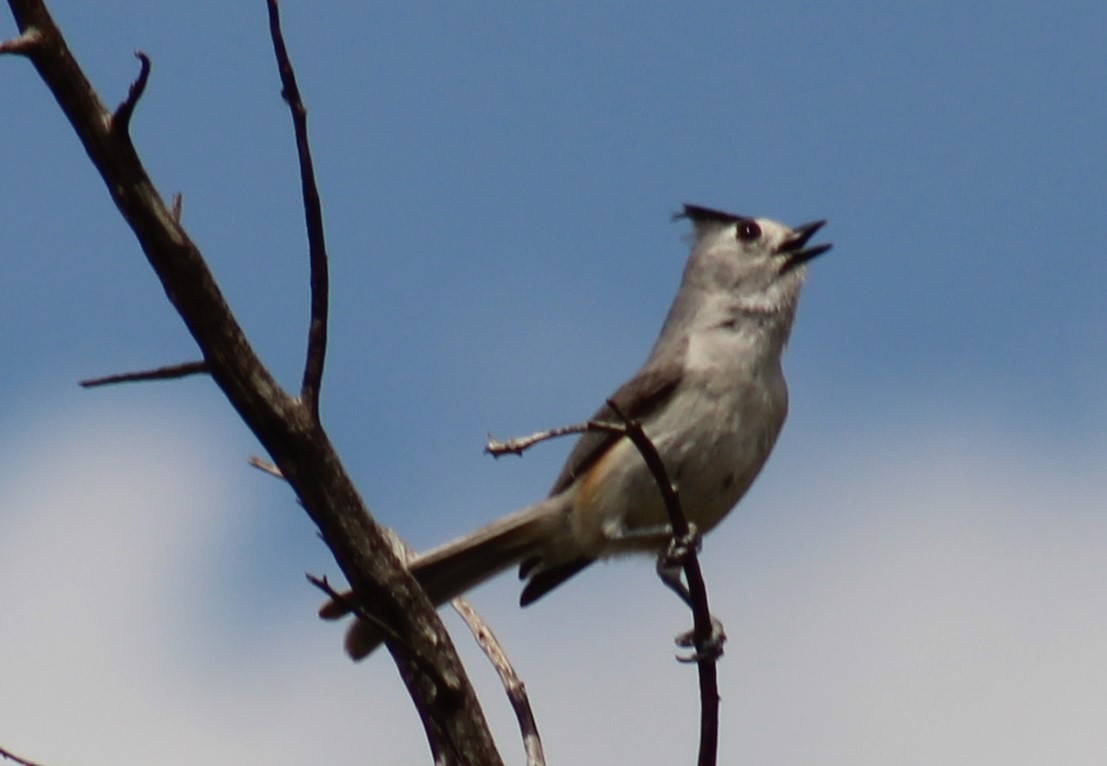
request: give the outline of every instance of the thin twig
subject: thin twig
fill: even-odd
[[[359,619],[363,619],[372,624],[391,640],[404,647],[410,651],[410,647],[399,634],[394,631],[391,626],[362,607],[354,598],[352,592],[340,593],[333,588],[325,576],[320,578],[309,573],[305,575],[308,581],[325,593],[332,603],[339,604],[345,613],[352,614]]]
[[[33,49],[41,43],[42,37],[37,29],[28,29],[17,37],[2,41],[0,41],[0,54],[30,55]]]
[[[40,764],[20,757],[1,747],[0,748],[0,758],[6,759],[22,766],[43,766]]]
[[[373,520],[328,437],[308,403],[285,392],[257,356],[194,242],[172,215],[147,173],[128,135],[112,128],[113,117],[85,76],[42,0],[7,0],[21,35],[41,35],[41,42],[8,45],[27,56],[65,114],[116,206],[131,228],[165,292],[209,363],[211,377],[287,478],[351,583],[382,601],[382,613],[411,643],[421,663],[431,663],[460,690],[461,698],[453,704],[443,704],[437,681],[430,684],[423,666],[395,651],[396,663],[420,715],[434,757],[453,763],[501,763],[475,694],[438,615],[392,552],[389,541]],[[317,385],[308,400],[317,400]]]
[[[537,432],[526,436],[512,438],[503,443],[488,433],[484,452],[497,459],[508,454],[521,455],[524,451],[541,442],[563,436],[595,431],[608,433],[625,434],[627,429],[623,426],[599,421],[589,421],[580,423],[568,425]]]
[[[594,421],[555,428],[502,442],[489,435],[484,451],[496,458],[506,454],[520,454],[533,445],[557,437],[591,431],[622,434],[635,445],[657,483],[669,516],[673,546],[683,551],[680,560],[687,582],[694,622],[693,639],[696,652],[694,658],[698,667],[701,703],[699,766],[713,766],[717,760],[719,699],[716,662],[719,652],[707,650],[714,635],[714,622],[710,613],[705,584],[693,541],[693,533],[681,506],[679,495],[669,478],[661,456],[639,422],[628,417],[613,400],[608,400],[607,404],[613,413],[623,421],[623,425]]]
[[[677,492],[671,481],[657,448],[645,433],[640,423],[626,416],[613,400],[608,400],[607,404],[626,425],[626,435],[639,451],[655,479],[668,511],[674,542],[685,550],[681,560],[691,599],[694,625],[694,641],[699,679],[701,706],[701,724],[698,762],[699,766],[714,766],[717,760],[719,721],[719,698],[716,661],[718,653],[703,651],[713,634],[713,623],[707,598],[706,588],[695,547],[687,543],[692,534]]]
[[[274,478],[285,480],[284,476],[280,469],[274,464],[258,456],[250,455],[247,460],[247,463],[256,469]]]
[[[282,96],[290,108],[293,122],[300,172],[306,226],[309,245],[311,306],[307,349],[300,396],[315,420],[319,421],[319,399],[325,361],[328,328],[329,280],[322,211],[318,187],[315,179],[307,129],[307,112],[302,99],[281,30],[277,0],[267,0],[270,31],[282,86]]]
[[[498,674],[517,719],[522,737],[528,766],[544,766],[546,762],[543,748],[537,725],[524,683],[519,677],[498,640],[487,624],[479,615],[468,600],[462,597],[457,597],[451,601],[451,605],[466,623],[480,647]]]
[[[117,108],[112,116],[112,129],[122,134],[128,134],[129,126],[134,110],[146,87],[151,69],[151,62],[147,54],[137,49],[134,54],[140,61],[140,72],[138,76],[132,83],[124,100]]]
[[[340,593],[332,587],[326,577],[320,577],[307,573],[305,578],[327,595],[331,602],[341,605],[345,612],[353,614],[356,619],[364,620],[370,623],[384,634],[391,645],[402,652],[410,660],[419,666],[426,675],[437,687],[436,691],[440,702],[444,704],[451,698],[458,698],[462,691],[460,680],[456,677],[448,677],[441,674],[435,666],[426,660],[416,652],[410,642],[398,633],[386,622],[365,608],[353,598],[352,592]]]
[[[91,388],[121,383],[145,381],[177,379],[193,375],[209,373],[207,361],[200,360],[166,366],[150,370],[122,373],[96,378],[79,381],[79,385],[85,388]]]
[[[477,637],[478,641],[501,676],[509,698],[515,707],[517,694],[506,680],[501,666],[506,665],[517,685],[522,686],[501,647],[483,620],[466,600],[458,598],[451,603]],[[389,625],[359,606],[350,591],[343,593],[335,591],[326,578],[307,574],[307,580],[328,595],[329,600],[320,611],[320,616],[326,620],[334,620],[353,613],[357,619],[365,619],[396,641],[403,642]],[[279,467],[258,456],[250,456],[247,461],[251,466],[268,475],[281,480],[285,478]],[[416,552],[396,535],[393,530],[388,529],[396,555],[407,564],[415,557]],[[523,728],[524,744],[529,754],[532,749],[528,735],[531,730],[537,739],[537,728],[530,713],[529,701],[522,689],[522,702],[530,719],[530,729]],[[480,637],[486,633],[493,648],[488,648]],[[544,760],[535,761],[535,766],[542,766]],[[541,744],[538,740],[537,751],[541,756]],[[521,727],[526,725],[520,717]]]
[[[518,721],[528,766],[545,766],[545,756],[533,711],[523,682],[516,672],[503,647],[486,622],[467,599],[458,596],[449,603],[466,624],[498,675]],[[330,597],[320,610],[320,617],[325,620],[336,620],[353,613],[356,619],[367,619],[385,633],[399,639],[391,628],[357,604],[351,591],[341,593],[334,590],[325,577],[321,578],[308,574],[307,579]],[[416,556],[416,552],[396,535],[393,530],[388,529],[397,555],[408,565]],[[255,456],[251,456],[248,462],[256,468],[277,478],[284,478],[277,467]]]

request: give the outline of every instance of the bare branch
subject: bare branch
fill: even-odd
[[[256,469],[274,478],[284,480],[284,475],[276,465],[258,456],[251,456],[247,459],[247,463]]]
[[[701,705],[701,725],[698,762],[699,766],[714,766],[717,760],[719,721],[719,699],[716,662],[719,653],[706,650],[713,636],[713,622],[708,603],[706,589],[694,544],[690,542],[693,536],[680,502],[678,493],[671,481],[657,448],[645,433],[640,423],[626,416],[612,399],[606,403],[626,425],[626,435],[639,451],[655,479],[668,511],[674,542],[682,551],[681,561],[688,585],[694,621],[694,642],[698,669]]]
[[[468,600],[460,597],[451,600],[451,606],[463,619],[500,678],[518,720],[528,766],[545,766],[545,757],[537,726],[525,687],[496,637]],[[307,574],[307,579],[329,596],[319,612],[320,618],[330,621],[337,620],[352,614],[358,619],[365,619],[394,640],[399,640],[390,627],[357,603],[352,592],[336,592],[326,579]],[[399,556],[406,564],[415,558],[416,552],[388,528]],[[251,457],[249,461],[254,467],[278,478],[283,478],[277,469],[259,458]]]
[[[366,609],[356,601],[352,592],[340,593],[332,587],[326,577],[321,578],[308,573],[305,578],[328,596],[328,603],[338,604],[345,614],[352,614],[371,623],[384,633],[396,646],[402,647],[410,652],[412,646],[387,623]],[[433,668],[429,667],[427,672],[437,674]]]
[[[559,427],[502,442],[489,435],[484,451],[497,458],[506,454],[520,454],[534,445],[553,438],[590,431],[598,431],[623,435],[635,445],[653,476],[664,501],[669,516],[672,539],[670,551],[676,551],[688,585],[688,601],[693,613],[693,645],[696,651],[692,658],[698,665],[701,705],[701,722],[698,766],[713,766],[717,761],[719,700],[716,661],[721,651],[716,641],[715,622],[710,612],[705,585],[697,554],[698,536],[690,526],[683,511],[677,490],[669,478],[661,456],[639,422],[628,417],[612,399],[606,402],[615,415],[623,421],[623,425],[594,421]]]
[[[112,129],[122,134],[128,134],[130,121],[137,103],[143,94],[148,80],[151,68],[151,62],[148,56],[140,50],[136,50],[134,56],[140,60],[140,73],[129,89],[126,97],[117,108],[112,116]]]
[[[20,757],[1,747],[0,748],[0,758],[12,761],[20,766],[41,766],[41,764]]]
[[[319,420],[319,399],[325,360],[328,328],[329,278],[321,203],[313,168],[307,129],[307,112],[302,99],[281,30],[277,0],[267,0],[270,30],[282,86],[282,96],[291,110],[301,177],[302,193],[309,247],[311,304],[307,351],[300,396],[314,418]]]
[[[34,48],[41,44],[42,39],[37,29],[29,28],[17,37],[0,42],[0,54],[8,54],[29,56]]]
[[[546,762],[540,736],[524,683],[519,677],[498,640],[487,624],[479,615],[468,600],[461,596],[451,601],[451,606],[463,619],[499,676],[520,727],[528,766],[544,766]]]
[[[567,425],[533,433],[527,436],[512,438],[503,443],[488,433],[484,452],[497,459],[507,454],[521,455],[524,451],[537,444],[550,439],[592,431],[621,434],[625,434],[627,429],[623,426],[599,421],[589,421],[581,423]]]
[[[528,766],[545,766],[545,757],[537,726],[525,687],[496,637],[468,600],[459,597],[451,601],[451,606],[463,619],[498,674],[520,726]],[[365,619],[395,642],[403,643],[402,637],[398,636],[393,629],[355,601],[351,591],[337,592],[325,577],[320,578],[309,573],[306,578],[329,597],[319,612],[321,619],[332,621],[354,614],[355,619]],[[247,460],[250,465],[272,477],[283,480],[283,475],[275,465],[257,456],[252,456]],[[415,551],[389,529],[399,556],[407,563],[416,555]],[[434,673],[434,668],[428,668],[427,673]]]
[[[389,624],[358,602],[352,592],[340,593],[333,588],[325,577],[321,578],[308,573],[305,578],[328,596],[328,604],[337,604],[345,614],[353,614],[356,619],[364,620],[372,624],[386,636],[389,645],[394,651],[399,650],[405,654],[409,660],[419,665],[425,674],[435,682],[436,691],[441,697],[439,702],[443,704],[460,703],[464,697],[464,681],[456,677],[443,676],[435,665],[424,660],[414,649],[412,645]]]
[[[91,388],[115,384],[130,382],[177,379],[198,374],[207,374],[209,370],[206,361],[198,360],[149,370],[115,374],[107,376],[79,381],[79,385],[85,388]]]
[[[259,360],[197,248],[158,193],[126,133],[112,128],[113,117],[91,86],[41,0],[8,0],[21,35],[39,35],[39,42],[7,45],[28,57],[62,109],[124,219],[128,223],[169,298],[199,346],[211,376],[274,461],[316,525],[360,601],[373,604],[375,613],[411,644],[412,652],[389,647],[420,715],[436,761],[449,764],[501,763],[475,694],[440,619],[416,581],[397,558],[386,534],[373,520],[316,416],[317,384],[306,401],[286,393]],[[316,290],[316,318],[324,317],[325,290]],[[313,282],[319,284],[318,253],[313,256]],[[423,670],[428,663],[437,670],[433,677]],[[439,679],[450,680],[449,687],[439,687]]]

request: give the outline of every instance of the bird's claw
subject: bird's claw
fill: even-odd
[[[659,557],[659,566],[677,567],[682,566],[685,560],[694,553],[698,554],[702,548],[702,536],[694,524],[689,523],[687,533],[679,537],[672,537],[667,548]]]
[[[682,648],[691,648],[695,650],[689,655],[677,655],[677,660],[686,663],[692,663],[706,660],[715,661],[723,654],[723,646],[726,640],[726,635],[722,623],[712,615],[711,620],[711,629],[709,634],[703,641],[697,641],[694,630],[680,634],[675,639],[675,643]]]

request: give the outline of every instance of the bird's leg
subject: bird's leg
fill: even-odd
[[[680,597],[690,608],[693,606],[690,593],[683,580],[683,566],[688,556],[699,552],[702,546],[702,537],[694,525],[690,523],[688,534],[682,537],[670,535],[668,546],[660,552],[657,559],[656,570],[658,575],[664,584]]]
[[[702,543],[702,539],[694,525],[690,525],[688,535],[679,538],[672,537],[668,546],[658,555],[656,570],[661,581],[690,607],[694,608],[691,595],[683,579],[683,565],[686,558],[700,550]],[[703,659],[714,659],[722,654],[722,647],[726,637],[722,623],[711,614],[711,632],[704,642],[696,642],[694,630],[680,634],[674,639],[677,645],[686,648],[695,648],[695,652],[689,657],[677,657],[683,662],[694,662]]]
[[[683,579],[683,571],[682,558],[673,555],[675,545],[671,545],[657,556],[656,571],[663,584],[675,593],[690,607],[692,606],[691,595]]]

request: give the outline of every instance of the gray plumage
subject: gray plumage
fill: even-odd
[[[640,370],[610,397],[625,414],[640,422],[655,444],[680,492],[685,513],[700,532],[708,532],[739,502],[767,460],[788,412],[788,395],[780,360],[792,327],[806,262],[828,250],[831,245],[806,246],[823,221],[791,228],[767,219],[741,216],[687,204],[680,216],[693,224],[692,248],[678,291],[654,347]],[[588,432],[579,438],[546,499],[503,517],[467,535],[413,558],[408,565],[435,605],[442,604],[517,563],[525,583],[520,603],[529,604],[600,558],[627,553],[659,551],[670,539],[666,511],[653,479],[633,444],[616,435]],[[347,634],[346,649],[357,660],[372,652],[384,638],[374,626],[358,619]],[[346,613],[346,608],[332,601],[320,613],[332,620]],[[617,421],[606,403],[593,414],[595,420]]]

